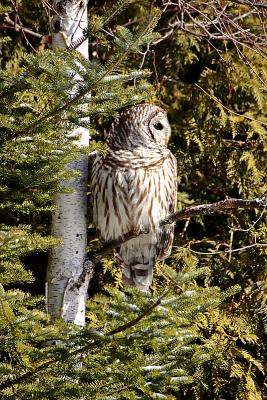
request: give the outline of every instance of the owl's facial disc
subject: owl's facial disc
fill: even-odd
[[[154,142],[155,142],[160,145],[167,145],[170,138],[171,130],[168,120],[166,115],[162,113],[159,113],[150,120],[149,125],[149,131]]]

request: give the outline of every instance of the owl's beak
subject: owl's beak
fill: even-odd
[[[164,144],[167,146],[169,142],[170,138],[170,135],[169,135],[165,137]]]

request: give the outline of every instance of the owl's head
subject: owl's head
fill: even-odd
[[[154,148],[165,147],[168,143],[171,133],[171,128],[167,118],[166,112],[161,108],[151,104],[141,104],[139,105],[133,106],[122,112],[118,118],[116,118],[111,128],[110,134],[108,138],[108,145],[112,148],[132,150],[133,149],[141,146],[149,148]]]

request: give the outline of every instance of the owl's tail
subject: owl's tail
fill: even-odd
[[[144,264],[127,265],[124,263],[122,263],[121,266],[123,277],[124,282],[128,285],[137,287],[140,291],[145,292],[149,292],[149,288],[152,282],[153,276],[153,265],[148,264],[144,265]]]
[[[155,246],[151,245],[147,245],[139,246],[138,249],[127,245],[123,245],[115,254],[116,257],[122,270],[124,283],[128,285],[137,287],[140,291],[145,292],[149,292],[149,288],[152,282],[153,276],[153,271],[155,263],[156,257],[156,253]]]

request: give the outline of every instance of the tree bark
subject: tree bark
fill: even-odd
[[[52,218],[52,226],[51,231],[52,235],[62,240],[63,244],[53,249],[50,254],[48,268],[46,289],[47,309],[52,321],[56,318],[60,317],[67,321],[84,327],[85,322],[85,305],[87,296],[88,276],[78,287],[75,283],[82,273],[85,259],[87,242],[87,189],[88,167],[88,157],[84,156],[66,167],[78,171],[80,175],[74,179],[61,183],[62,187],[70,188],[73,193],[58,193],[54,200],[57,211]],[[82,37],[84,31],[87,27],[87,0],[54,0],[53,7],[55,12],[51,22],[52,42],[52,47],[68,48],[74,42]],[[89,141],[89,134],[88,129],[79,127],[72,133],[81,135],[77,145],[87,146]],[[88,40],[81,43],[77,48],[88,60]],[[75,76],[75,81],[80,77]],[[75,93],[70,93],[71,98]]]

